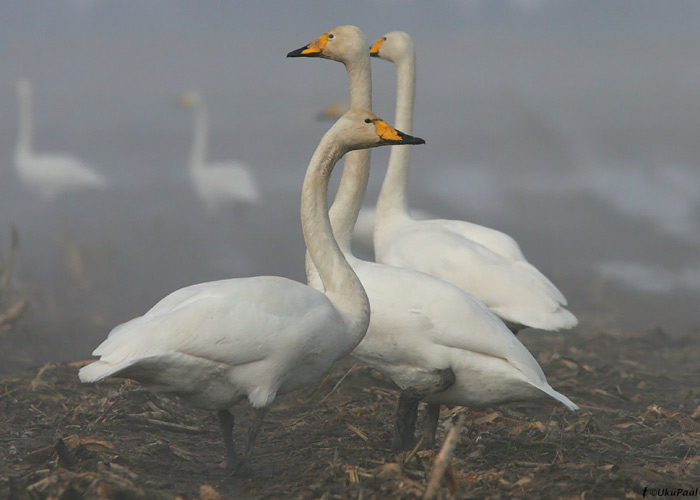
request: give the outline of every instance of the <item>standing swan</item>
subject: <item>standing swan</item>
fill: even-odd
[[[102,189],[107,186],[107,182],[103,176],[92,170],[78,159],[69,156],[47,155],[36,155],[32,149],[33,130],[32,113],[32,96],[31,85],[28,80],[22,79],[17,82],[16,88],[19,102],[19,128],[15,154],[15,168],[19,179],[23,184],[36,193],[45,201],[54,201],[66,192],[88,189]]]
[[[426,446],[433,446],[441,404],[481,406],[551,397],[573,410],[578,406],[550,387],[536,360],[499,319],[482,304],[466,292],[444,281],[417,271],[360,260],[350,250],[351,235],[367,184],[369,156],[348,157],[337,195],[330,212],[331,225],[340,248],[365,288],[372,312],[366,336],[353,352],[353,356],[391,378],[402,390],[398,400],[393,446],[396,450],[413,448],[418,401],[429,401],[428,416],[424,430]],[[371,104],[371,78],[368,46],[361,31],[353,26],[341,26],[331,30],[306,46],[289,53],[287,57],[320,57],[338,61],[345,65],[350,80],[351,108]],[[307,275],[309,284],[320,290],[324,286],[311,260],[307,259]]]
[[[418,270],[447,281],[469,292],[482,301],[515,332],[524,327],[554,330],[574,327],[578,322],[574,315],[565,308],[567,301],[561,292],[537,269],[525,259],[516,241],[505,233],[464,221],[436,219],[416,220],[410,216],[406,197],[411,148],[396,148],[391,151],[388,170],[380,192],[376,208],[374,238],[375,256],[377,262]],[[371,55],[395,62],[397,73],[396,127],[411,134],[415,89],[415,50],[410,36],[403,31],[393,31],[378,40],[370,49]]]
[[[310,162],[303,185],[301,207],[303,233],[309,252],[323,282],[324,292],[285,278],[269,276],[222,280],[190,286],[171,293],[143,315],[116,327],[93,353],[99,360],[82,368],[79,373],[81,382],[94,382],[110,376],[134,379],[154,390],[177,395],[194,406],[217,411],[231,470],[236,473],[246,464],[262,419],[262,411],[276,396],[299,388],[316,380],[327,372],[333,362],[353,350],[364,336],[369,322],[369,303],[363,287],[334,240],[328,215],[327,196],[328,179],[336,162],[349,150],[389,144],[416,144],[423,140],[401,134],[369,111],[353,110],[345,114],[323,137]],[[257,411],[249,432],[243,460],[236,460],[232,439],[233,416],[228,409],[245,397]]]
[[[195,117],[194,134],[190,156],[189,170],[190,178],[196,193],[210,214],[216,213],[223,206],[237,203],[256,204],[260,202],[260,193],[256,182],[248,166],[238,162],[206,164],[206,154],[208,138],[208,120],[206,107],[203,97],[198,92],[189,92],[182,95],[178,100],[181,106],[193,109]]]

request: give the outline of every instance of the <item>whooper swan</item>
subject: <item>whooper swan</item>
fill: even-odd
[[[195,118],[193,140],[190,154],[189,173],[192,184],[197,195],[204,205],[208,213],[213,214],[225,206],[237,204],[256,204],[260,202],[261,197],[258,186],[248,166],[240,162],[218,163],[207,163],[206,154],[208,143],[208,117],[204,99],[198,92],[189,92],[182,95],[178,100],[181,106],[193,109]]]
[[[554,330],[574,327],[577,323],[575,316],[565,308],[567,301],[554,284],[525,259],[515,239],[501,232],[465,221],[440,219],[418,220],[410,217],[407,200],[407,187],[411,148],[397,149],[391,151],[388,170],[377,201],[374,236],[375,257],[377,262],[418,270],[447,281],[467,291],[483,302],[515,332],[524,327]],[[415,91],[415,49],[410,36],[403,31],[393,31],[379,39],[370,49],[371,55],[395,62],[397,74],[396,126],[411,134]]]
[[[340,250],[332,234],[326,201],[328,180],[335,163],[349,150],[389,144],[413,144],[423,141],[400,133],[368,111],[352,110],[345,114],[323,137],[310,162],[303,186],[301,208],[303,233],[309,253],[317,268],[324,288],[323,292],[289,279],[269,276],[223,280],[190,286],[171,293],[143,315],[116,327],[93,353],[99,360],[82,368],[78,374],[82,382],[94,382],[111,376],[134,379],[155,391],[174,394],[196,407],[217,411],[230,467],[233,473],[246,469],[253,443],[262,421],[262,411],[280,394],[295,390],[318,379],[326,373],[334,361],[352,351],[363,338],[369,322],[369,303],[361,283]],[[228,409],[245,397],[256,410],[242,460],[237,460],[232,441],[233,416]]]
[[[423,400],[428,402],[428,420],[424,430],[427,446],[433,445],[441,404],[483,406],[551,397],[573,410],[578,408],[573,402],[551,388],[537,362],[506,326],[480,302],[464,291],[444,281],[417,271],[364,261],[354,257],[350,249],[352,231],[367,184],[369,155],[357,152],[347,158],[339,189],[330,212],[332,227],[340,248],[359,277],[368,295],[372,313],[367,334],[351,355],[391,378],[402,390],[398,401],[393,446],[396,450],[413,448],[415,423],[418,403]],[[361,31],[353,26],[340,26],[329,31],[310,44],[289,53],[288,57],[319,57],[343,62],[350,80],[351,107],[371,105],[371,78],[368,46]],[[324,289],[312,259],[307,259],[307,278],[312,287]]]
[[[30,82],[24,78],[17,82],[16,88],[19,102],[19,127],[14,160],[16,173],[20,181],[30,190],[36,193],[45,201],[54,201],[69,191],[79,191],[89,189],[105,189],[108,183],[104,177],[74,157],[63,155],[50,155],[36,154],[32,149],[33,136],[32,91]]]

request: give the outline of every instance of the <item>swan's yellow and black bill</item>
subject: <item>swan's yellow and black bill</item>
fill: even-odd
[[[421,138],[412,136],[399,131],[381,119],[375,119],[371,121],[374,123],[377,133],[382,140],[382,144],[406,144],[413,145],[424,144],[425,140]]]
[[[370,47],[370,55],[374,57],[379,57],[379,52],[381,47],[383,43],[386,39],[387,38],[383,37],[379,39]]]
[[[323,51],[325,48],[329,38],[329,34],[325,34],[320,37],[314,41],[307,45],[296,50],[292,51],[287,54],[287,57],[317,57],[321,56]]]

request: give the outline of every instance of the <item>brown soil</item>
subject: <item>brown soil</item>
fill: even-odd
[[[194,499],[265,498],[354,499],[421,498],[431,475],[431,466],[439,450],[397,454],[389,450],[391,419],[397,392],[384,377],[345,360],[318,386],[278,399],[267,415],[253,457],[254,476],[247,478],[227,477],[216,415],[189,408],[172,399],[155,395],[128,381],[110,381],[96,385],[80,385],[75,372],[83,363],[47,364],[39,370],[0,381],[0,499]],[[700,487],[700,332],[674,338],[658,330],[641,333],[608,331],[555,334],[526,333],[522,339],[539,360],[551,384],[580,405],[582,410],[573,413],[549,401],[479,410],[456,408],[443,410],[438,438],[440,444],[456,415],[465,413],[464,426],[437,498],[640,498],[645,488],[650,488],[693,489]],[[236,443],[242,442],[249,410],[244,404],[236,409]]]

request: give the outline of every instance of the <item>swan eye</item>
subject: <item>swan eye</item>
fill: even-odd
[[[386,35],[385,37],[384,35],[383,40],[386,41],[387,39]]]
[[[372,122],[373,121],[369,118],[367,118],[364,120],[366,124],[367,122],[368,124]]]
[[[331,39],[335,38],[334,37],[334,36],[333,34],[329,34],[328,38]]]

